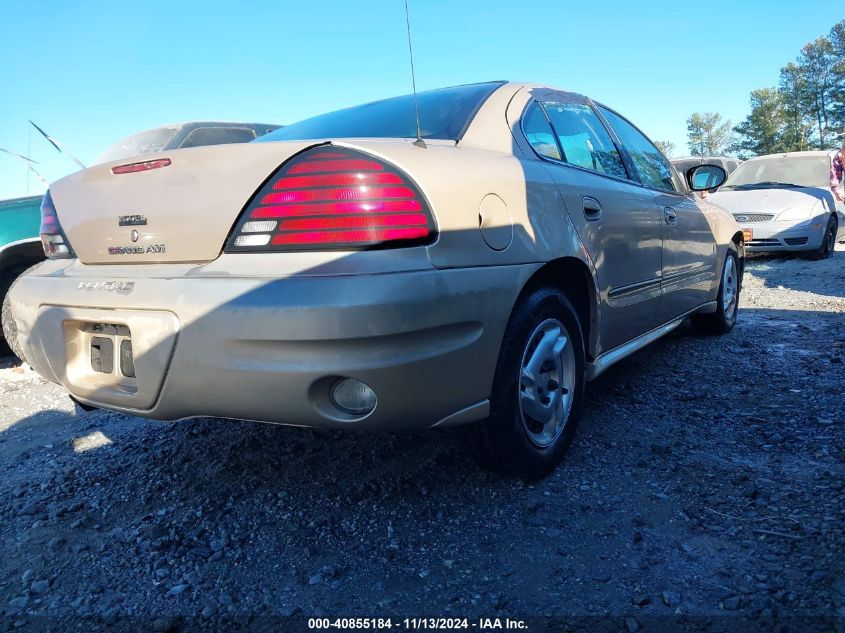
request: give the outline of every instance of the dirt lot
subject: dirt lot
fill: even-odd
[[[840,249],[832,260],[818,263],[795,258],[757,258],[748,265],[739,324],[732,334],[719,338],[699,337],[686,326],[615,367],[589,386],[587,411],[565,465],[546,480],[531,485],[489,474],[477,467],[459,430],[402,436],[323,432],[221,420],[198,420],[166,424],[100,411],[78,412],[61,389],[7,358],[0,361],[0,623],[7,627],[88,629],[110,625],[163,630],[244,626],[292,630],[303,622],[277,616],[556,616],[560,625],[611,631],[678,630],[683,627],[747,631],[743,618],[796,631],[845,628],[845,251]],[[547,630],[544,623],[532,620],[530,630]]]

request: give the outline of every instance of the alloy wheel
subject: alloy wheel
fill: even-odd
[[[529,337],[523,353],[519,370],[519,413],[524,430],[532,443],[541,448],[551,445],[558,439],[563,431],[572,409],[576,382],[575,377],[575,355],[573,345],[565,327],[558,319],[550,318],[536,326]]]
[[[722,281],[722,306],[725,317],[728,321],[732,321],[736,315],[738,298],[738,279],[736,261],[734,257],[728,257],[725,264]]]

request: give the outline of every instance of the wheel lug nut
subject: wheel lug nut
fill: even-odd
[[[549,391],[555,391],[559,389],[560,388],[560,384],[556,381],[552,379],[548,383],[547,387]]]

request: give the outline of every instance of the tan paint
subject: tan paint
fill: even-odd
[[[479,227],[485,243],[493,250],[501,251],[507,248],[513,240],[513,221],[507,206],[503,200],[495,194],[488,194],[482,199],[479,209]]]
[[[506,83],[480,109],[461,142],[431,141],[422,149],[407,139],[342,139],[335,143],[370,153],[397,166],[414,179],[430,203],[440,233],[430,246],[381,251],[253,254],[220,254],[226,237],[251,196],[284,160],[318,142],[281,142],[194,148],[149,156],[171,158],[171,166],[135,174],[111,175],[112,162],[71,175],[51,187],[58,215],[79,260],[49,261],[14,285],[10,297],[23,351],[37,372],[66,386],[77,398],[95,405],[162,419],[209,415],[319,426],[401,429],[469,422],[486,416],[495,366],[509,314],[528,280],[546,264],[566,260],[581,266],[592,282],[590,357],[616,360],[631,340],[680,316],[661,312],[660,233],[628,233],[618,216],[602,228],[586,223],[582,207],[585,195],[599,196],[609,212],[658,213],[661,199],[639,187],[537,159],[521,132],[518,121],[535,85]],[[713,305],[726,248],[738,227],[728,214],[688,197],[691,213],[703,212],[714,239],[702,242],[703,278],[676,282],[696,304],[683,306],[684,313]],[[93,323],[126,324],[136,348],[137,379],[90,374],[86,328]],[[359,378],[375,389],[379,404],[371,414],[356,420],[328,405],[328,390],[337,376]],[[110,256],[107,248],[131,244],[131,230],[139,230],[139,245],[165,244],[164,252]],[[657,286],[618,292],[629,280],[658,277]],[[144,214],[146,226],[118,227],[118,215]]]

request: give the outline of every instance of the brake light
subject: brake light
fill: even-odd
[[[48,190],[43,199],[40,207],[41,215],[40,235],[45,256],[52,259],[71,258],[74,254],[68,242],[60,225],[56,210],[52,200],[51,194]]]
[[[116,175],[139,172],[143,171],[147,171],[164,167],[171,165],[171,161],[168,157],[163,159],[158,159],[121,165],[111,168],[112,174]]]
[[[421,192],[408,176],[390,164],[357,150],[324,146],[305,151],[284,164],[255,195],[242,214],[229,240],[226,250],[230,252],[313,250],[346,250],[401,247],[430,243],[437,235],[431,211]]]

